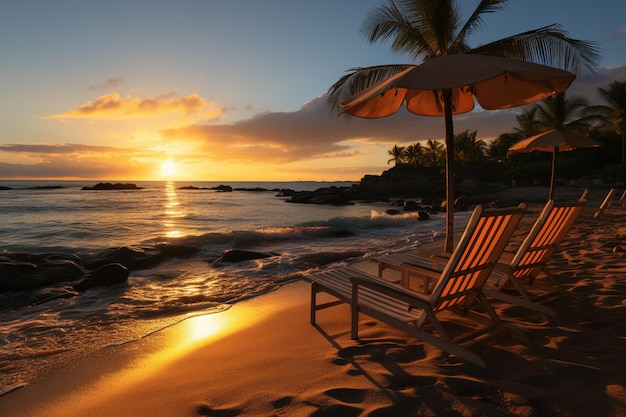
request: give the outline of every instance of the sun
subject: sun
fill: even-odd
[[[172,177],[176,175],[177,173],[177,163],[170,159],[167,160],[161,163],[160,170],[160,174],[165,177]]]

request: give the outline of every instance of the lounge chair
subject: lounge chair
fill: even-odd
[[[610,205],[615,195],[617,190],[616,188],[611,188],[605,197],[597,211],[595,212],[593,216],[594,218],[598,218],[602,216],[605,211]]]
[[[349,303],[351,307],[351,339],[358,339],[358,315],[363,313],[394,327],[460,358],[484,368],[486,364],[477,354],[469,350],[468,346],[489,340],[507,330],[481,291],[484,284],[526,210],[526,206],[522,204],[516,208],[483,210],[480,206],[475,209],[461,238],[442,271],[406,264],[400,266],[401,284],[393,284],[374,276],[348,266],[310,275],[305,278],[312,283],[310,321],[316,327],[316,311],[343,303]],[[452,336],[437,315],[450,310],[461,313],[475,325],[463,334]],[[324,292],[334,296],[333,300],[318,304],[318,292]],[[481,304],[484,315],[471,310],[476,304]]]
[[[574,202],[555,202],[551,199],[545,206],[523,242],[515,253],[505,253],[493,271],[483,291],[488,296],[515,304],[553,316],[557,316],[555,312],[543,303],[570,294],[561,285],[548,267],[548,262],[584,208],[586,201],[582,200]],[[541,276],[548,279],[536,280]]]

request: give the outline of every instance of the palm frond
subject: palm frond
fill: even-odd
[[[450,46],[450,50],[454,53],[461,53],[468,49],[464,45],[467,38],[477,29],[483,27],[484,23],[482,15],[486,13],[492,13],[504,8],[505,4],[510,0],[482,0],[463,26]]]
[[[398,2],[398,4],[392,0],[388,0],[384,6],[376,8],[369,14],[361,28],[361,32],[367,39],[371,43],[392,39],[391,50],[396,52],[405,53],[409,53],[415,60],[422,56],[431,54],[429,41],[423,37],[423,33],[420,29],[415,20],[415,14],[409,10],[410,2]]]
[[[560,25],[555,24],[515,35],[484,45],[472,49],[471,53],[476,53],[506,57],[542,64],[567,70],[579,75],[583,75],[588,72],[593,72],[597,71],[600,59],[599,50],[595,42],[586,41],[569,38],[567,32],[562,29]]]
[[[340,104],[355,94],[396,74],[412,66],[409,64],[401,65],[387,65],[367,67],[359,67],[350,69],[347,74],[342,77],[329,88],[327,100],[331,113],[342,114]]]

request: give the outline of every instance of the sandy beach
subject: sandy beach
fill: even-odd
[[[304,280],[285,285],[274,292],[236,304],[226,312],[194,317],[135,342],[102,350],[88,359],[36,383],[0,397],[0,416],[22,417],[127,416],[206,416],[223,417],[246,416],[371,416],[626,416],[626,208],[615,204],[598,220],[590,217],[603,193],[596,191],[587,211],[576,223],[550,264],[563,285],[580,299],[566,298],[549,303],[559,316],[553,318],[501,302],[492,302],[501,317],[524,333],[529,343],[503,338],[477,350],[488,366],[482,370],[365,316],[361,316],[361,342],[350,340],[349,306],[340,306],[318,312],[318,329],[309,324],[310,285]],[[521,237],[534,220],[531,213],[518,230]]]

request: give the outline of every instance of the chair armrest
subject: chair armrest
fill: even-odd
[[[438,270],[410,264],[404,263],[400,265],[401,273],[401,284],[405,287],[423,294],[429,294],[437,281],[441,275],[441,271]]]
[[[433,269],[439,270],[442,271],[445,267],[448,262],[452,254],[448,253],[442,253],[444,254],[437,255],[433,255],[432,254],[431,259],[433,263]]]
[[[403,287],[389,285],[379,280],[374,281],[372,279],[361,276],[354,276],[350,278],[353,285],[353,294],[354,292],[354,287],[358,285],[404,302],[416,308],[423,308],[423,305],[430,305],[428,296]]]

